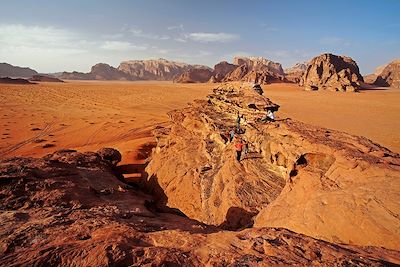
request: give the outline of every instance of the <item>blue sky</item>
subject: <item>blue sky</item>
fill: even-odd
[[[367,1],[369,0],[325,1],[308,0],[300,1],[289,0],[273,1],[225,1],[153,0],[139,1],[71,0],[67,1],[51,0],[2,0],[1,4],[2,14],[0,18],[0,61],[22,66],[29,66],[41,72],[71,71],[75,70],[87,72],[94,63],[102,62],[117,66],[123,60],[161,58],[211,66],[222,60],[232,61],[234,55],[262,56],[289,67],[297,62],[306,61],[319,54],[326,52],[349,56],[356,60],[363,74],[369,74],[378,66],[400,57],[400,0]]]

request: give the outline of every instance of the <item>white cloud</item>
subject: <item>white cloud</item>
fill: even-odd
[[[132,36],[137,37],[148,39],[157,40],[166,40],[171,39],[171,37],[167,35],[160,35],[152,33],[147,33],[142,31],[142,30],[135,27],[134,27],[127,30]]]
[[[68,30],[51,27],[28,26],[16,24],[0,24],[0,48],[2,51],[7,50],[25,50],[29,49],[44,50],[59,50],[63,53],[76,53],[85,52],[87,46],[91,45],[91,43],[83,39],[77,34]]]
[[[208,42],[228,42],[238,40],[240,37],[238,35],[226,33],[209,33],[199,32],[197,33],[190,33],[186,35],[186,38],[190,39],[194,41],[203,42],[207,43]]]
[[[138,46],[133,44],[129,42],[119,41],[105,41],[100,47],[103,49],[107,50],[122,51],[128,51],[132,50],[141,51],[145,50],[148,48],[145,46]]]

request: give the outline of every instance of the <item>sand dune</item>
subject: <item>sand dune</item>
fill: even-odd
[[[145,144],[154,142],[151,132],[157,125],[167,123],[168,119],[167,111],[183,107],[192,100],[205,97],[216,84],[176,84],[169,82],[91,82],[73,81],[62,84],[41,83],[33,85],[0,85],[0,157],[23,156],[41,156],[62,148],[72,148],[84,151],[94,150],[106,146],[115,147],[123,153],[123,163],[135,163],[138,149]],[[363,91],[356,94],[348,94],[328,92],[306,92],[296,85],[285,84],[264,85],[265,94],[281,106],[278,116],[295,118],[301,121],[364,136],[396,152],[400,152],[400,134],[399,108],[400,91],[396,89]]]

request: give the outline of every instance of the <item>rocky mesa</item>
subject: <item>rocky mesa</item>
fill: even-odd
[[[365,138],[305,124],[294,120],[282,118],[268,123],[261,121],[267,109],[276,110],[280,107],[245,83],[229,83],[219,85],[207,99],[196,101],[184,109],[170,112],[171,126],[157,129],[154,133],[158,140],[158,144],[147,167],[148,176],[145,183],[158,198],[159,204],[178,209],[191,218],[227,229],[238,229],[251,226],[263,227],[267,226],[282,227],[317,238],[333,242],[400,249],[399,220],[400,206],[398,201],[400,196],[400,156]],[[237,113],[243,116],[239,131],[234,138],[248,141],[249,151],[238,163],[235,158],[235,139],[231,144],[226,137],[226,132],[236,128]]]
[[[363,78],[360,73],[356,62],[349,57],[333,55],[333,54],[326,53],[316,57],[311,60],[305,73],[300,82],[300,85],[305,87],[306,90],[326,90],[346,92],[354,92],[360,90],[360,83],[363,82]]]

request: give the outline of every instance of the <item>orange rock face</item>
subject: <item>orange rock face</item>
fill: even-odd
[[[394,61],[385,66],[382,71],[377,77],[374,83],[375,85],[382,86],[387,86],[395,88],[400,88],[400,60],[394,60]]]
[[[102,149],[98,153],[90,152],[81,153],[70,150],[59,151],[40,159],[28,158],[14,158],[0,161],[0,194],[1,198],[0,251],[0,266],[199,266],[215,266],[328,265],[353,265],[380,266],[400,263],[400,252],[380,248],[351,246],[329,243],[279,228],[261,228],[238,231],[227,231],[192,220],[175,214],[162,212],[155,207],[152,197],[143,193],[119,180],[112,170],[120,158],[119,152],[112,149]]]
[[[400,249],[397,215],[400,211],[399,198],[400,190],[400,156],[362,137],[353,136],[345,133],[312,126],[288,119],[267,123],[260,121],[265,115],[265,109],[277,110],[277,106],[267,98],[258,94],[247,84],[224,84],[214,90],[207,100],[197,101],[186,108],[170,113],[172,127],[158,129],[155,133],[158,139],[158,145],[147,168],[149,175],[147,183],[162,203],[172,208],[177,208],[190,217],[206,223],[233,229],[252,225],[254,220],[257,227],[270,226],[286,228],[328,241],[362,245],[382,246],[387,248]],[[237,163],[234,146],[235,140],[240,138],[246,140],[249,145],[249,154],[242,154],[242,160]],[[226,132],[237,127],[237,113],[244,115],[240,125],[241,129],[231,144],[227,139]]]
[[[186,71],[175,79],[174,78],[174,82],[183,83],[203,83],[209,81],[212,75],[212,71],[209,69],[205,68],[203,69],[198,68],[194,69],[190,69]]]
[[[360,87],[360,82],[363,82],[363,77],[359,74],[359,69],[355,61],[354,61],[349,57],[333,55],[334,54],[323,54],[312,59],[304,75],[301,80],[300,85],[305,87],[308,90],[326,90],[348,92],[358,91]]]

